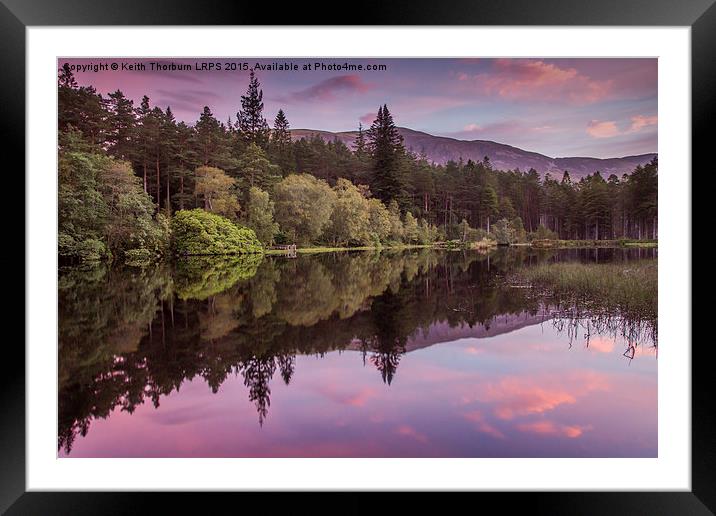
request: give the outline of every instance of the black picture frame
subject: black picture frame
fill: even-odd
[[[512,0],[432,2],[421,0],[403,4],[369,0],[353,6],[355,12],[344,11],[331,20],[320,20],[318,13],[341,13],[329,2],[293,3],[267,13],[264,4],[241,2],[219,2],[140,0],[113,2],[102,0],[0,0],[0,69],[4,78],[0,83],[0,126],[6,150],[25,148],[25,99],[25,30],[28,26],[197,25],[301,24],[358,25],[446,25],[691,26],[692,114],[692,168],[709,169],[710,145],[707,129],[715,113],[716,95],[716,0],[601,0]],[[557,514],[713,514],[716,509],[716,431],[711,363],[705,358],[711,343],[701,340],[692,350],[692,492],[656,492],[479,494],[497,502],[504,511],[529,502],[530,512]],[[206,502],[197,502],[182,494],[25,492],[25,352],[8,337],[5,348],[5,369],[0,377],[4,421],[0,429],[0,509],[8,514],[91,514],[135,512],[150,508],[147,498],[162,504],[162,512],[172,512],[174,506],[186,511],[199,507],[206,511]],[[12,151],[20,160],[14,171],[18,189],[24,192],[24,153]],[[340,503],[345,510],[376,507],[372,501],[362,499],[353,504]],[[220,498],[241,496],[245,508],[259,495],[225,493]],[[429,508],[419,494],[415,500],[425,509]],[[690,341],[671,344],[689,346]],[[313,512],[314,503],[305,506]]]

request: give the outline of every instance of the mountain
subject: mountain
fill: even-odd
[[[533,315],[527,311],[515,314],[505,314],[496,316],[489,324],[477,324],[471,327],[467,324],[462,324],[458,326],[452,326],[446,322],[433,323],[426,332],[421,330],[408,337],[404,351],[409,352],[429,347],[433,345],[469,338],[478,339],[487,338],[509,333],[526,327],[551,321],[552,316],[548,314]],[[362,342],[357,338],[346,348],[350,350],[360,350]]]
[[[458,140],[453,138],[437,136],[422,132],[400,127],[399,131],[403,137],[406,148],[417,154],[424,154],[428,160],[437,164],[444,164],[451,160],[460,161],[458,159],[479,161],[488,156],[494,168],[502,170],[518,169],[526,171],[533,167],[542,175],[548,172],[559,179],[565,170],[569,171],[572,178],[578,179],[599,170],[604,178],[612,174],[620,175],[631,172],[637,165],[647,163],[655,157],[655,153],[606,159],[586,157],[570,157],[554,158],[508,145],[486,140]],[[358,131],[336,132],[308,129],[292,129],[291,134],[293,139],[309,138],[313,135],[318,135],[327,141],[337,138],[351,148]]]

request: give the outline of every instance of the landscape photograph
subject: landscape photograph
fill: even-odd
[[[549,458],[658,457],[658,60],[647,58],[86,58],[57,59],[57,227],[58,385],[57,457],[142,457]]]

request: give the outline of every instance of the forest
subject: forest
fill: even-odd
[[[420,245],[449,241],[472,242],[488,239],[510,244],[540,239],[571,240],[657,239],[657,204],[658,164],[657,159],[622,176],[603,177],[599,171],[574,181],[567,170],[559,178],[533,170],[494,170],[487,155],[480,162],[456,160],[440,166],[405,147],[387,105],[381,106],[373,123],[365,130],[361,125],[352,149],[339,140],[327,141],[318,136],[292,140],[287,112],[280,108],[271,127],[264,115],[263,90],[252,70],[246,94],[237,99],[237,118],[219,122],[207,105],[193,125],[177,121],[169,106],[164,111],[144,96],[138,106],[118,90],[104,97],[91,86],[79,86],[67,64],[58,74],[59,219],[58,252],[64,262],[92,261],[121,256],[126,262],[151,260],[182,248],[184,254],[202,254],[196,250],[211,248],[213,254],[259,251],[272,245],[289,244],[338,247]]]

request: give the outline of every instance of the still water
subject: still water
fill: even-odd
[[[624,337],[615,324],[595,326],[586,314],[567,319],[546,300],[513,280],[522,268],[546,261],[606,262],[656,258],[656,250],[602,249],[534,252],[526,249],[509,249],[483,254],[473,251],[346,252],[297,257],[245,257],[235,260],[191,260],[144,269],[118,268],[62,269],[59,278],[59,395],[58,456],[69,457],[657,457],[657,347],[648,337]]]

